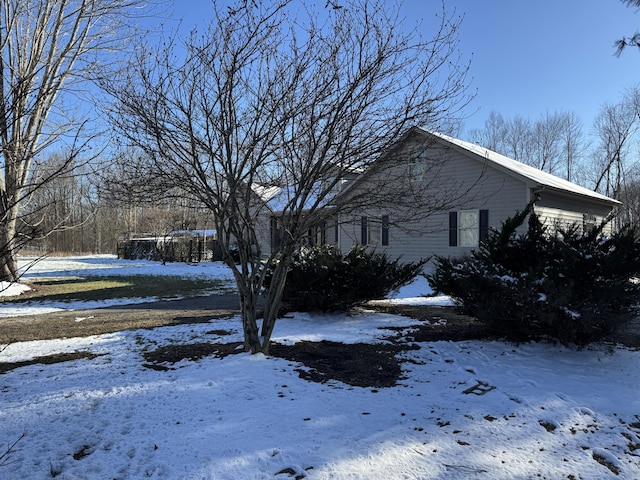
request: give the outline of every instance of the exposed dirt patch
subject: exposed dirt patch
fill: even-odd
[[[403,352],[418,348],[415,342],[445,341],[496,338],[495,334],[474,318],[459,314],[453,307],[415,306],[377,304],[369,307],[379,311],[411,317],[423,321],[414,327],[384,328],[397,332],[380,344],[345,344],[334,342],[299,342],[294,345],[271,345],[271,355],[302,364],[297,370],[302,378],[319,382],[339,381],[352,386],[376,388],[392,387],[402,379]],[[0,344],[22,341],[94,335],[131,329],[150,328],[180,324],[208,322],[216,318],[226,318],[239,313],[236,295],[223,295],[99,309],[0,319]],[[225,343],[200,342],[191,344],[169,345],[144,351],[145,367],[160,370],[175,369],[177,363],[183,360],[197,361],[207,356],[223,357],[243,351],[243,345],[237,342]],[[0,364],[0,374],[25,365],[55,363],[97,356],[88,352],[75,352],[45,357],[26,362]],[[215,328],[212,332],[221,337],[233,333]]]
[[[314,342],[303,341],[292,345],[272,344],[270,351],[272,356],[292,361],[304,365],[296,370],[301,378],[321,383],[326,383],[333,380],[339,381],[353,386],[382,388],[394,386],[402,377],[402,360],[397,356],[404,351],[419,348],[413,344],[346,344],[328,341]],[[144,367],[161,371],[173,370],[177,368],[176,364],[184,360],[196,361],[208,356],[220,358],[243,352],[243,344],[239,342],[223,343],[202,343],[167,345],[143,352],[145,362]]]
[[[220,344],[208,343],[202,342],[203,343],[166,345],[153,350],[143,352],[143,356],[148,363],[144,364],[143,366],[157,370],[169,370],[173,368],[167,364],[175,364],[186,359],[195,361],[208,356],[213,356],[219,358],[232,354],[236,354],[243,351],[243,343],[237,342]]]
[[[379,311],[426,321],[423,324],[412,328],[406,336],[407,341],[423,342],[432,341],[457,341],[492,338],[495,334],[475,318],[460,314],[452,307],[381,304],[377,303],[372,307]],[[399,331],[407,329],[403,327]]]
[[[359,343],[353,344],[326,341],[316,342],[305,341],[290,345],[271,344],[270,355],[302,364],[297,370],[301,378],[322,383],[333,381],[339,381],[348,385],[361,387],[382,388],[394,386],[402,379],[402,352],[418,348],[415,342],[447,340],[452,341],[486,338],[490,334],[483,325],[471,317],[458,314],[453,308],[439,307],[376,305],[377,310],[424,320],[422,324],[409,328],[405,327],[394,329],[385,326],[385,330],[395,330],[398,334],[388,337],[388,343],[372,344]],[[175,364],[185,359],[196,360],[211,355],[222,357],[242,351],[242,343],[219,344],[195,343],[194,344],[165,346],[144,353],[147,368],[162,370],[173,369]]]
[[[20,367],[39,364],[47,365],[82,359],[93,359],[103,355],[101,354],[95,354],[90,352],[76,351],[77,352],[63,353],[44,356],[32,360],[16,362],[0,362],[0,374],[7,372]]]
[[[397,344],[346,344],[328,341],[314,342],[299,342],[294,345],[285,345],[273,344],[270,350],[272,355],[289,360],[301,363],[306,367],[297,369],[301,378],[321,383],[325,383],[331,380],[337,380],[353,386],[382,388],[394,386],[402,377],[402,362],[397,355],[404,351],[419,347]]]

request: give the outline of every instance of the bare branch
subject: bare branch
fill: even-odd
[[[88,80],[101,76],[100,71],[106,64],[113,64],[111,53],[124,46],[123,42],[131,28],[124,22],[128,13],[144,4],[143,0],[1,0],[0,5],[0,168],[0,269],[0,278],[10,280],[17,279],[17,265],[15,255],[18,247],[16,227],[22,206],[41,186],[32,174],[33,165],[39,155],[54,146],[62,149],[70,139],[71,153],[68,166],[74,163],[78,153],[87,143],[91,137],[80,140],[86,118],[78,121],[69,115],[67,99]],[[49,182],[56,174],[43,181]]]
[[[229,8],[214,6],[214,18],[203,37],[194,33],[184,42],[185,60],[177,60],[174,38],[167,40],[165,50],[141,46],[125,76],[104,79],[102,86],[116,99],[110,115],[120,135],[143,153],[156,173],[211,210],[227,262],[235,274],[242,302],[246,349],[267,352],[290,255],[320,222],[380,205],[386,191],[386,203],[418,201],[425,215],[462,200],[442,187],[429,193],[416,187],[411,195],[388,197],[392,181],[407,169],[391,161],[376,163],[413,124],[447,132],[458,122],[461,108],[471,99],[466,91],[468,62],[461,61],[457,48],[457,33],[461,19],[446,12],[443,4],[433,22],[410,29],[399,16],[399,7],[382,0],[348,0],[328,3],[324,9],[288,0],[273,2],[238,2]],[[337,201],[336,193],[344,181],[376,164],[387,171],[368,195],[351,194],[348,202]],[[256,304],[264,276],[263,260],[268,257],[279,259],[267,304],[260,337],[256,325]],[[276,252],[259,251],[265,235],[269,235],[265,219],[280,222],[286,232]],[[228,253],[233,245],[241,261],[237,265]]]

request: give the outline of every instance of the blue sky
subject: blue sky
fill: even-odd
[[[547,111],[575,111],[583,121],[584,128],[588,130],[603,103],[618,101],[624,90],[640,82],[640,50],[628,49],[619,57],[614,56],[614,41],[622,36],[631,35],[640,29],[640,13],[617,0],[543,0],[529,1],[507,0],[447,0],[446,5],[464,16],[460,37],[460,48],[464,53],[473,55],[471,67],[472,84],[478,93],[469,111],[478,110],[465,124],[467,128],[481,126],[491,111],[495,110],[507,118],[518,115],[535,120]],[[416,14],[434,2],[406,2],[405,8]]]
[[[628,36],[640,30],[640,13],[634,8],[627,7],[618,0],[444,0],[447,10],[464,16],[460,32],[460,49],[463,56],[472,59],[470,74],[472,91],[477,91],[476,97],[468,107],[464,130],[481,127],[492,109],[508,118],[519,115],[535,121],[546,112],[575,111],[582,120],[585,131],[589,131],[600,107],[606,102],[614,103],[620,99],[624,90],[640,83],[640,49],[627,49],[620,58],[614,56],[614,41],[623,36]],[[410,23],[423,18],[422,32],[427,37],[434,14],[440,11],[440,0],[405,0],[402,12]],[[174,3],[174,13],[183,18],[185,27],[209,16],[211,2],[207,0],[192,0]],[[320,6],[325,0],[316,0]]]

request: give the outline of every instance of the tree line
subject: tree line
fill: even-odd
[[[115,254],[125,240],[134,237],[163,237],[175,230],[202,230],[212,228],[211,214],[198,203],[183,197],[177,189],[137,190],[132,183],[132,178],[136,178],[143,183],[147,182],[147,177],[134,177],[122,165],[131,165],[129,156],[118,155],[114,158],[98,158],[89,163],[73,169],[67,174],[57,175],[44,186],[32,194],[21,215],[22,227],[31,240],[23,247],[23,253],[42,255],[77,254]],[[66,156],[55,153],[34,168],[34,175],[39,176],[47,175],[65,161]]]

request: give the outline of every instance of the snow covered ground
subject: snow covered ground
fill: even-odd
[[[81,351],[97,354],[96,358],[18,368],[0,375],[0,455],[24,433],[12,452],[0,459],[1,479],[305,479],[636,479],[640,478],[640,351],[601,345],[579,351],[548,344],[515,345],[493,341],[433,342],[404,354],[404,379],[393,388],[359,388],[340,383],[317,384],[299,378],[295,362],[245,353],[178,363],[173,370],[159,371],[143,367],[142,351],[160,346],[203,341],[234,342],[242,340],[240,323],[235,319],[71,339],[11,344],[0,353],[0,362],[16,362],[54,353]],[[411,327],[413,319],[372,312],[353,316],[298,315],[278,321],[274,335],[275,342],[325,339],[346,342],[384,342],[385,326]],[[80,275],[82,271],[173,274],[180,269],[186,274],[229,276],[221,265],[189,266],[120,261],[108,256],[43,261],[27,275]],[[420,302],[429,285],[422,281],[401,291],[395,301]]]

